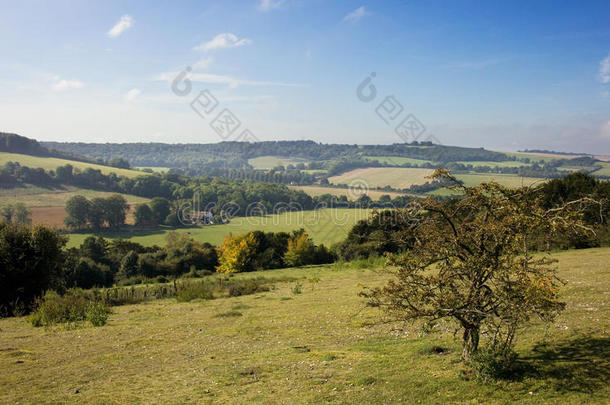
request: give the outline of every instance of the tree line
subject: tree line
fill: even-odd
[[[56,230],[42,226],[33,227],[21,224],[12,224],[2,221],[0,225],[0,316],[26,313],[33,309],[35,299],[50,289],[62,293],[72,288],[87,288],[135,284],[145,281],[165,282],[179,276],[200,277],[217,272],[230,273],[334,262],[335,257],[326,247],[314,245],[310,237],[302,230],[291,232],[267,233],[256,231],[241,235],[228,236],[219,248],[208,243],[196,241],[184,233],[171,232],[167,235],[165,247],[146,247],[137,243],[121,239],[108,240],[101,237],[88,236],[79,247],[66,249],[67,238]]]
[[[503,153],[490,151],[484,149],[438,145],[428,142],[415,142],[408,144],[376,145],[353,145],[317,143],[313,141],[267,141],[250,143],[246,142],[223,142],[215,144],[174,144],[152,143],[131,143],[127,144],[109,143],[103,144],[46,142],[42,143],[57,150],[108,160],[118,157],[125,159],[135,166],[158,166],[174,168],[202,167],[213,161],[218,167],[235,168],[248,168],[248,158],[263,156],[290,156],[315,161],[331,161],[345,158],[350,159],[365,155],[382,156],[400,156],[439,162],[462,161],[503,161],[516,159]]]
[[[549,247],[562,249],[573,248],[585,248],[603,246],[610,246],[610,181],[600,180],[586,173],[576,172],[559,179],[552,179],[534,188],[532,194],[536,196],[536,201],[531,202],[547,210],[560,207],[567,203],[583,198],[590,198],[601,202],[601,205],[590,205],[583,213],[583,221],[596,232],[573,235],[557,235],[549,240],[546,234],[532,235],[529,240],[531,250],[543,250]],[[405,252],[413,248],[415,241],[411,232],[412,218],[402,209],[375,212],[370,218],[358,222],[348,233],[346,239],[332,248],[339,258],[346,261],[393,253]],[[443,203],[450,205],[460,200],[453,197]],[[447,180],[436,178],[436,183],[447,185]],[[455,181],[455,185],[461,186],[461,182]]]

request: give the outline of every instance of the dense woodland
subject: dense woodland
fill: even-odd
[[[422,143],[382,145],[355,145],[323,144],[312,141],[271,141],[254,143],[236,142],[225,142],[210,144],[166,144],[156,143],[102,144],[43,142],[47,147],[62,151],[109,160],[119,157],[126,159],[134,166],[155,166],[184,168],[186,164],[194,166],[203,166],[214,161],[224,161],[224,167],[247,167],[247,159],[265,155],[280,156],[288,156],[315,161],[327,161],[339,159],[349,159],[364,155],[409,157],[437,162],[460,161],[501,161],[514,159],[502,153],[489,151],[481,148],[471,148],[437,145],[428,142]]]

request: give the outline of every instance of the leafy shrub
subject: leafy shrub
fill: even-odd
[[[33,326],[48,326],[59,323],[68,323],[82,321],[86,319],[86,313],[89,303],[83,296],[77,294],[71,293],[61,296],[53,291],[48,291],[42,298],[37,300],[37,308],[31,316],[31,322]]]
[[[187,302],[196,299],[203,299],[207,300],[224,297],[234,297],[268,291],[272,288],[272,284],[277,281],[285,281],[274,278],[257,277],[255,278],[239,279],[235,278],[223,278],[207,279],[180,283],[176,297],[179,302]]]
[[[37,308],[32,314],[30,318],[31,324],[36,327],[44,326],[48,326],[60,323],[73,323],[88,320],[95,326],[100,326],[105,324],[110,310],[100,301],[96,301],[94,297],[91,293],[76,289],[72,289],[62,296],[53,291],[49,291],[41,298],[37,300]]]
[[[490,347],[479,351],[471,357],[470,364],[474,372],[476,378],[481,381],[485,382],[502,379],[509,379],[515,375],[517,371],[516,363],[517,355],[512,349],[500,350]]]
[[[93,326],[97,327],[105,325],[107,321],[110,312],[106,305],[101,302],[95,302],[91,303],[87,309],[86,318]]]

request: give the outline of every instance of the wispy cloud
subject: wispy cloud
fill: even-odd
[[[52,86],[52,89],[56,91],[64,91],[83,88],[84,84],[81,81],[77,80],[70,80],[62,79],[58,77],[53,78],[55,82]]]
[[[240,86],[270,86],[293,87],[302,87],[302,84],[282,82],[246,80],[224,75],[211,74],[207,73],[193,73],[188,75],[188,79],[194,82],[206,83],[207,84],[223,84],[233,88]],[[168,72],[158,75],[155,79],[157,80],[172,82],[179,73],[180,72]]]
[[[137,88],[136,88],[129,90],[124,96],[124,98],[125,100],[130,102],[135,100],[141,93],[141,90]]]
[[[123,15],[115,25],[107,32],[107,36],[111,38],[115,38],[119,36],[133,25],[134,19],[129,15]]]
[[[193,64],[192,66],[194,70],[204,70],[211,66],[214,61],[214,58],[210,56],[201,59]]]
[[[229,33],[220,33],[211,40],[203,43],[195,47],[194,49],[200,51],[208,51],[217,49],[230,48],[234,48],[250,44],[253,42],[247,38],[243,38],[239,39],[235,34]]]
[[[602,83],[610,83],[610,55],[607,56],[607,57],[600,62],[599,71],[599,78]]]
[[[268,11],[279,8],[284,2],[284,0],[260,0],[259,7],[258,5],[259,10],[264,11]]]
[[[358,21],[366,15],[369,13],[366,11],[364,6],[362,6],[358,8],[347,14],[343,19],[343,21],[354,23]]]

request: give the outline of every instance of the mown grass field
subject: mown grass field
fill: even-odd
[[[582,155],[568,155],[548,153],[542,153],[508,152],[499,152],[505,154],[509,156],[514,156],[518,158],[529,158],[531,162],[543,162],[556,160],[563,159],[570,159],[584,156]]]
[[[83,170],[89,167],[100,170],[104,174],[115,173],[120,176],[125,176],[131,178],[146,174],[138,171],[123,169],[106,166],[83,162],[47,157],[42,157],[4,152],[0,152],[0,166],[8,162],[19,162],[22,166],[26,166],[32,168],[42,168],[46,170],[54,170],[55,168],[69,164],[76,168]]]
[[[520,177],[516,175],[502,174],[456,174],[455,177],[459,180],[463,181],[465,186],[476,186],[484,182],[489,182],[494,181],[502,185],[515,188],[529,185],[540,184],[546,180],[541,178]],[[429,192],[428,194],[439,196],[459,195],[456,191],[443,188]]]
[[[380,163],[386,163],[392,165],[402,165],[408,163],[414,165],[422,165],[426,163],[433,163],[432,161],[405,157],[391,156],[363,156],[366,160],[377,161]]]
[[[529,166],[532,165],[524,162],[516,161],[503,161],[499,162],[491,161],[459,161],[455,163],[458,163],[466,165],[471,165],[474,167],[488,166],[489,167],[499,167],[503,168],[508,167],[518,167]]]
[[[259,157],[248,159],[248,163],[256,169],[264,170],[268,170],[272,169],[277,166],[287,166],[291,164],[295,165],[299,163],[305,163],[309,162],[305,159],[293,158],[270,156],[262,156]]]
[[[144,170],[149,169],[153,171],[153,172],[164,173],[168,172],[171,169],[168,167],[155,167],[151,166],[145,167],[141,166],[143,167],[136,167],[136,169],[140,170]]]
[[[536,324],[521,331],[516,346],[522,371],[512,379],[483,384],[463,376],[464,365],[459,361],[460,346],[450,329],[425,335],[415,326],[396,324],[374,324],[380,314],[375,310],[365,308],[363,299],[357,295],[363,285],[371,286],[383,283],[387,276],[375,269],[338,265],[267,271],[264,276],[301,278],[302,294],[293,294],[294,282],[280,283],[270,292],[247,296],[181,303],[168,299],[114,308],[106,326],[32,328],[26,318],[0,319],[0,403],[78,403],[275,404],[318,404],[322,403],[369,404],[415,403],[436,404],[607,404],[610,397],[610,304],[608,297],[610,249],[592,249],[558,253],[560,275],[568,282],[561,292],[568,307],[551,326]],[[443,354],[435,354],[434,346],[444,348]],[[251,277],[258,274],[250,273],[234,277]]]
[[[208,242],[214,245],[220,245],[225,237],[230,234],[236,235],[256,230],[268,232],[278,232],[282,231],[289,232],[303,227],[316,243],[328,246],[343,240],[355,223],[362,219],[366,219],[371,213],[371,209],[347,209],[329,208],[313,211],[290,212],[279,214],[269,215],[265,217],[241,217],[233,218],[229,224],[214,225],[174,230],[178,232],[187,234],[197,241]],[[143,230],[128,232],[105,232],[98,234],[108,238],[125,238],[146,246],[159,245],[165,245],[166,234],[173,230],[166,228],[164,229],[147,231]],[[74,233],[69,235],[68,247],[79,246],[85,238],[93,234],[87,233]]]
[[[610,177],[610,163],[606,162],[602,163],[597,163],[603,167],[601,169],[597,170],[590,174],[592,174],[598,176],[605,176]]]
[[[331,184],[349,184],[353,181],[364,181],[370,187],[383,187],[388,185],[394,188],[399,189],[407,188],[415,184],[423,184],[431,179],[425,178],[431,175],[435,171],[433,169],[413,168],[363,168],[352,170],[337,176],[327,178]]]
[[[366,168],[364,169],[357,169],[329,178],[329,182],[336,184],[350,184],[351,181],[361,180],[365,181],[370,187],[382,187],[388,185],[394,188],[406,188],[414,184],[423,184],[427,181],[431,181],[428,177],[435,171],[431,169],[413,168]],[[545,179],[518,177],[520,176],[509,174],[476,174],[457,174],[454,176],[469,186],[473,186],[493,180],[508,187],[517,187],[543,181]],[[433,193],[440,194],[447,193],[447,190],[439,190]]]
[[[530,185],[536,183],[542,183],[546,179],[538,178],[520,177],[520,176],[508,174],[480,174],[459,174],[455,175],[456,179],[463,181],[466,186],[476,186],[480,183],[494,181],[507,187],[518,187]]]
[[[350,200],[355,200],[354,196],[350,194],[349,189],[343,188],[332,187],[312,186],[289,186],[289,188],[303,191],[307,194],[311,196],[317,196],[326,194],[330,194],[336,196],[340,196],[345,195]],[[405,194],[394,192],[388,192],[376,190],[363,190],[363,193],[366,193],[370,198],[374,200],[378,200],[381,195],[390,195],[392,198],[398,196],[404,195]]]

